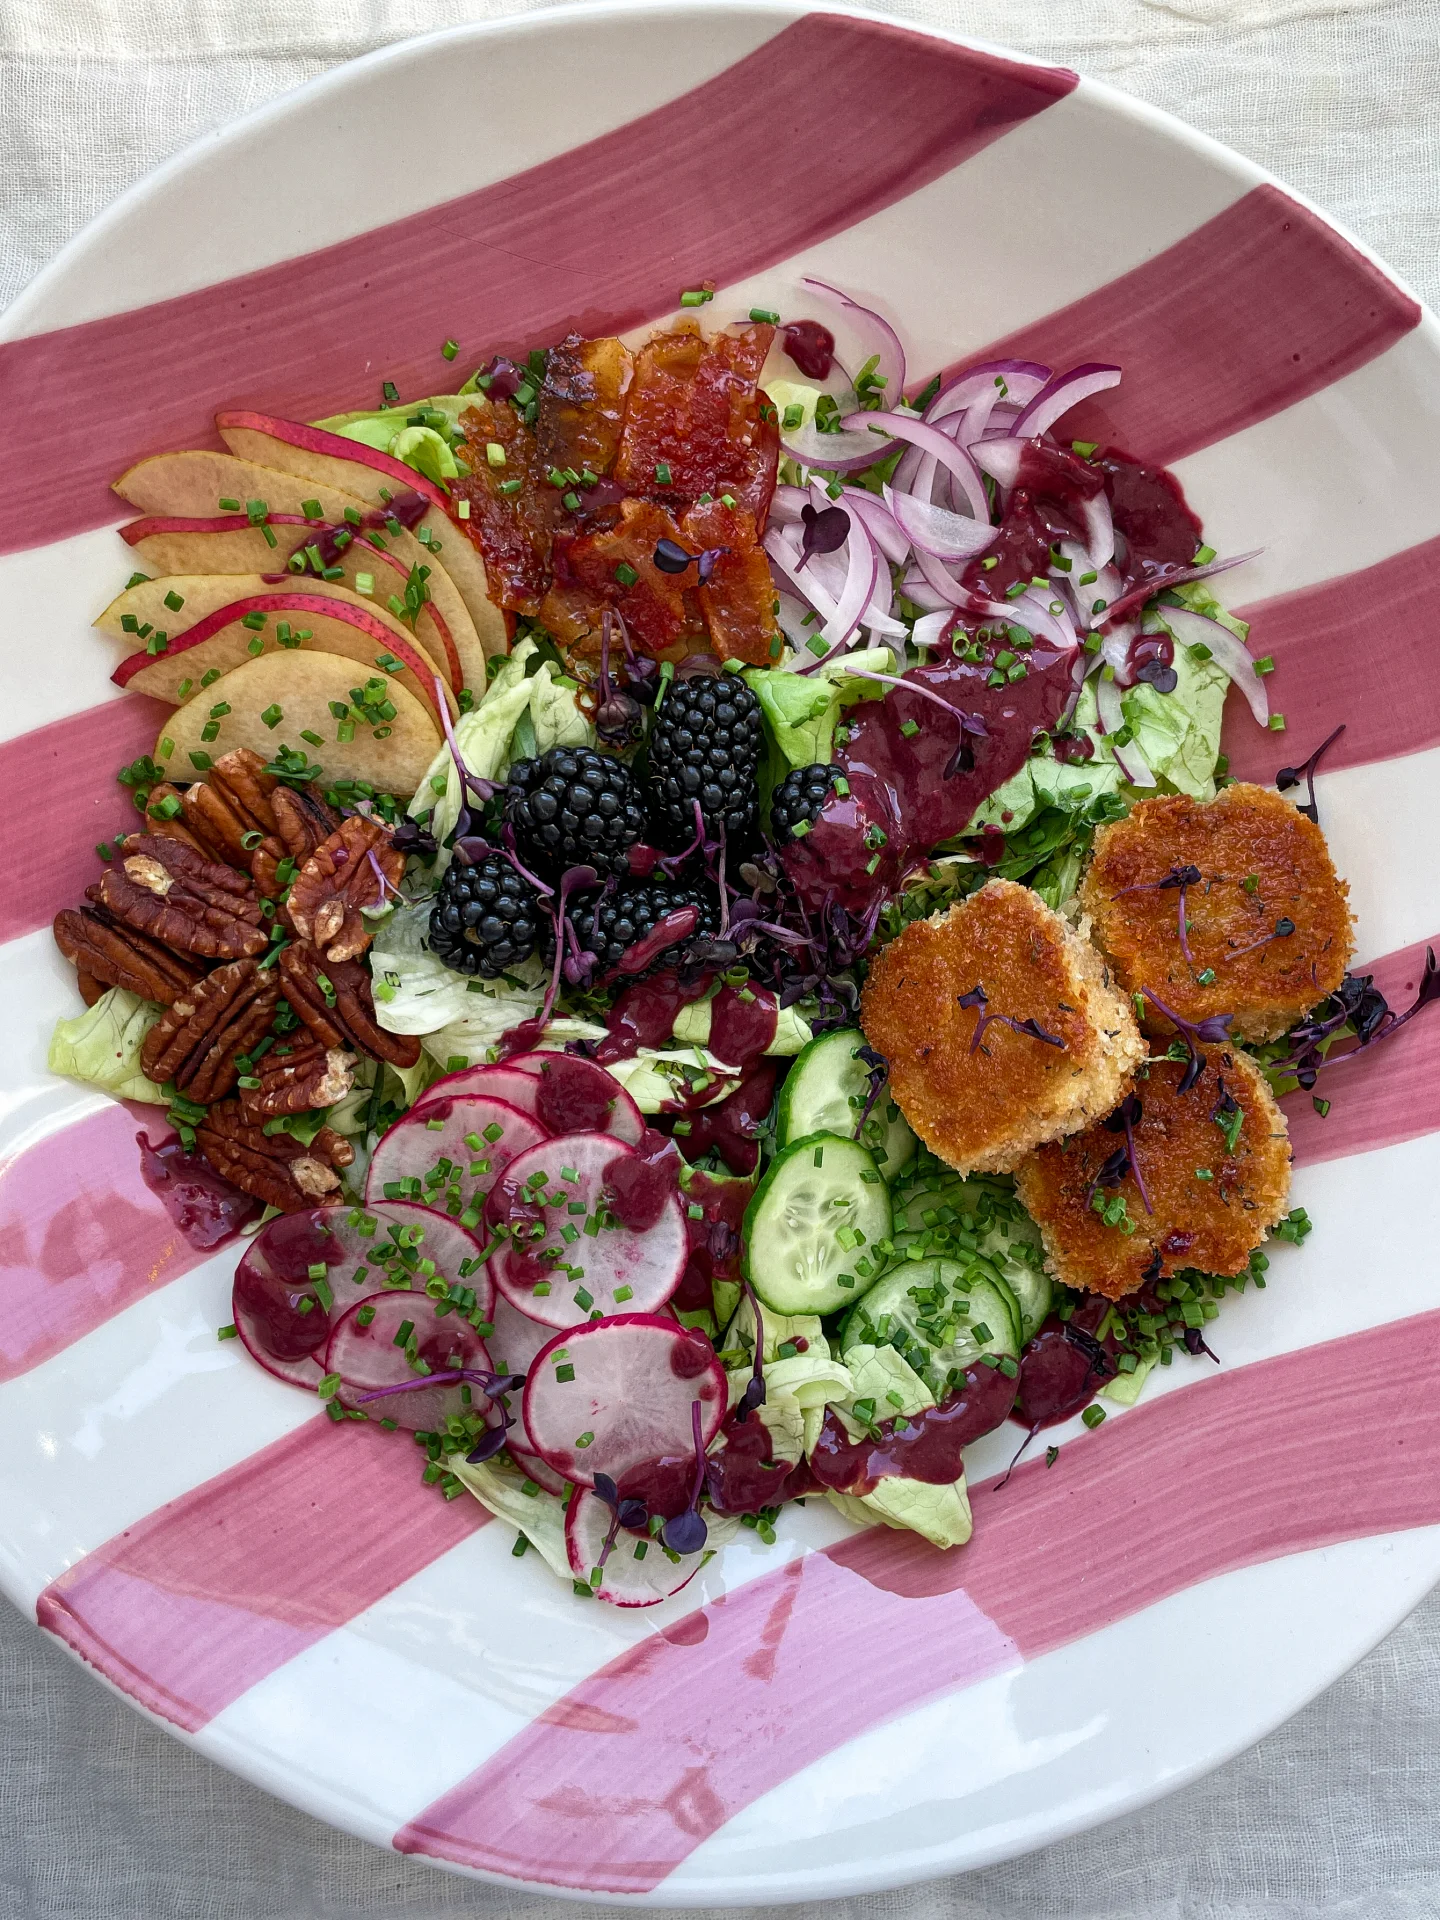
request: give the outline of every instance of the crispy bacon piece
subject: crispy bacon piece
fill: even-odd
[[[654,562],[655,545],[662,539],[680,544],[680,532],[669,512],[654,504],[634,498],[624,500],[618,526],[557,545],[557,584],[590,592],[598,603],[617,607],[635,644],[647,653],[658,656],[698,628],[698,619],[687,604],[686,575],[665,574]]]
[[[470,501],[470,518],[462,524],[484,560],[490,594],[504,610],[536,615],[550,583],[550,548],[558,496],[544,479],[545,468],[534,437],[507,400],[496,403],[479,394],[459,420],[467,439],[469,474],[450,483],[456,498]],[[504,465],[492,466],[486,451],[495,444],[505,452]],[[507,494],[500,487],[518,480],[519,488]]]
[[[680,511],[704,494],[729,495],[763,527],[775,481],[779,443],[774,411],[756,384],[775,333],[769,324],[752,324],[705,339],[693,324],[653,336],[636,355],[616,476],[628,493]]]
[[[542,466],[608,476],[618,452],[625,413],[625,398],[631,376],[631,355],[620,340],[608,337],[587,340],[574,332],[550,349],[537,409],[536,440]]]
[[[716,654],[722,659],[739,659],[752,666],[773,664],[772,641],[777,633],[775,588],[765,554],[758,542],[753,514],[741,507],[731,509],[716,500],[690,508],[681,522],[682,539],[688,550],[726,549],[714,560],[707,582],[699,587],[697,596]]]

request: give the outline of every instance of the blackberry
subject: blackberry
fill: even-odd
[[[596,954],[601,974],[614,970],[628,948],[645,938],[666,914],[692,905],[699,911],[696,927],[688,939],[665,950],[650,964],[659,967],[679,965],[687,941],[703,935],[714,937],[718,932],[717,901],[711,892],[657,878],[631,880],[575,909],[571,918],[583,947]]]
[[[496,852],[471,865],[455,858],[445,873],[429,920],[428,943],[431,951],[447,966],[459,972],[493,978],[527,960],[534,953],[544,916],[537,893],[505,857]]]
[[[843,770],[839,765],[817,763],[791,770],[774,792],[771,803],[772,834],[777,845],[783,845],[797,837],[797,831],[808,831],[820,814]]]
[[[523,855],[549,877],[577,864],[591,864],[602,875],[627,873],[629,848],[643,837],[646,822],[639,794],[628,768],[619,760],[589,748],[558,746],[536,760],[519,761],[511,768],[505,798],[505,815],[514,830]]]
[[[657,834],[666,845],[686,846],[695,836],[694,803],[698,800],[706,829],[713,835],[722,825],[731,848],[752,838],[758,814],[758,764],[764,741],[759,700],[738,675],[697,673],[674,682],[653,721],[649,741],[650,805]]]

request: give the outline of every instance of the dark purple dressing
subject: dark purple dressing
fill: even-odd
[[[883,1477],[901,1476],[935,1485],[953,1484],[963,1470],[962,1449],[1003,1423],[1015,1399],[1015,1383],[998,1368],[978,1363],[965,1371],[964,1385],[939,1404],[898,1421],[880,1421],[878,1440],[867,1437],[852,1441],[833,1407],[828,1410],[809,1464],[816,1481],[827,1489],[864,1495]]]
[[[263,1203],[235,1188],[196,1154],[186,1152],[176,1138],[154,1147],[142,1132],[136,1136],[140,1150],[142,1178],[161,1203],[186,1241],[200,1251],[217,1247],[263,1211]]]
[[[807,379],[824,380],[830,373],[834,360],[835,340],[832,332],[815,320],[803,319],[783,325],[779,330],[783,339],[785,352]]]

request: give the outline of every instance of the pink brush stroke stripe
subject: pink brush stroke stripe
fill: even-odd
[[[142,754],[153,754],[169,705],[144,695],[105,702],[0,744],[0,791],[16,795],[44,795],[44,807],[33,832],[11,832],[0,849],[0,941],[10,941],[49,923],[61,908],[79,904],[86,886],[98,879],[101,867],[94,848],[101,842],[142,825],[129,791],[116,783],[117,770]]]
[[[993,358],[1023,357],[1060,368],[1099,358],[1123,368],[1121,386],[1074,409],[1061,423],[1065,435],[1116,444],[1152,462],[1167,464],[1243,430],[1328,386],[1379,355],[1418,324],[1422,309],[1326,223],[1273,186],[1261,186],[1157,256],[1060,311],[970,355],[958,367]]]
[[[1237,616],[1250,622],[1250,650],[1255,657],[1273,656],[1276,670],[1266,680],[1272,710],[1285,714],[1287,726],[1279,738],[1256,727],[1238,701],[1230,703],[1222,740],[1236,777],[1271,781],[1279,764],[1306,757],[1343,718],[1346,730],[1326,754],[1327,772],[1423,750],[1440,743],[1440,675],[1434,666],[1440,645],[1440,541],[1437,537],[1365,569],[1237,610]]]
[[[819,13],[798,20],[734,66],[656,111],[522,174],[325,249],[143,309],[0,346],[0,483],[10,504],[0,528],[0,552],[47,543],[118,517],[108,482],[140,456],[179,445],[215,444],[211,417],[217,405],[244,404],[300,419],[329,414],[374,390],[380,368],[405,391],[429,391],[437,347],[463,312],[468,338],[494,348],[534,347],[577,327],[592,333],[628,328],[671,311],[685,286],[734,283],[849,227],[924,186],[1073,89],[1078,77],[1060,69],[1016,63],[885,25]],[[56,408],[55,394],[87,393],[84,409]]]
[[[1329,1113],[1323,1118],[1315,1111],[1311,1094],[1300,1092],[1284,1098],[1295,1164],[1305,1166],[1348,1157],[1440,1131],[1440,1005],[1424,1008],[1399,1034],[1378,1044],[1361,1059],[1321,1072],[1314,1095],[1332,1101]],[[1394,1011],[1403,1012],[1412,1002],[1423,972],[1427,947],[1434,946],[1440,956],[1440,934],[1356,967],[1352,970],[1371,974]]]
[[[1000,1493],[992,1481],[975,1490],[976,1536],[968,1547],[941,1554],[915,1536],[874,1529],[720,1599],[599,1670],[395,1836],[397,1849],[586,1892],[648,1893],[733,1815],[845,1741],[979,1678],[1073,1641],[1222,1572],[1333,1542],[1440,1522],[1440,1399],[1427,1385],[1440,1361],[1440,1312],[1224,1373],[1146,1405],[1066,1447],[1055,1471],[1033,1460]]]
[[[392,1591],[483,1526],[489,1515],[468,1496],[451,1501],[419,1484],[424,1461],[406,1433],[389,1434],[320,1417],[149,1516],[79,1562],[44,1591],[37,1602],[38,1622],[150,1711],[193,1733],[270,1673]]]
[[[143,1125],[157,1144],[172,1133],[158,1109],[133,1109],[113,1104],[53,1134],[0,1165],[0,1382],[11,1380],[37,1366],[148,1293],[187,1272],[207,1256],[190,1247],[142,1181],[136,1135]]]

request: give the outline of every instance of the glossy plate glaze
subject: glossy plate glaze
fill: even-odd
[[[1358,1659],[1440,1576],[1440,1280],[1440,1015],[1335,1078],[1329,1119],[1295,1109],[1296,1197],[1318,1221],[1304,1253],[1277,1247],[1268,1290],[1227,1305],[1217,1336],[1225,1365],[1175,1364],[1138,1405],[995,1484],[1013,1435],[974,1448],[975,1542],[944,1557],[909,1535],[856,1533],[816,1503],[788,1515],[773,1551],[748,1534],[671,1603],[636,1615],[580,1603],[476,1506],[424,1490],[407,1443],[328,1421],[217,1338],[235,1254],[190,1252],[138,1177],[136,1114],[44,1072],[45,1035],[77,1002],[47,923],[92,877],[93,847],[127,818],[112,770],[154,742],[154,704],[117,695],[91,620],[129,570],[109,478],[146,452],[207,443],[220,404],[314,418],[375,395],[382,377],[421,394],[452,381],[439,345],[460,340],[460,368],[567,330],[643,329],[702,279],[721,289],[706,318],[720,324],[754,305],[803,311],[802,273],[838,282],[891,314],[920,374],[1003,350],[1049,361],[1118,360],[1125,382],[1073,428],[1175,466],[1217,549],[1265,548],[1227,587],[1276,665],[1270,696],[1290,722],[1282,740],[1234,723],[1233,767],[1266,780],[1344,719],[1318,798],[1359,918],[1359,953],[1403,1004],[1440,915],[1440,329],[1366,252],[1254,168],[1172,120],[1064,71],[849,13],[757,5],[599,5],[437,35],[348,66],[193,149],[140,185],[68,248],[0,324],[0,588],[10,633],[0,775],[27,820],[0,848],[8,1044],[0,1064],[0,1583],[111,1684],[216,1759],[342,1827],[449,1866],[565,1891],[698,1906],[833,1896],[981,1864],[1136,1808],[1251,1743]],[[395,120],[447,128],[443,150],[375,142]]]

